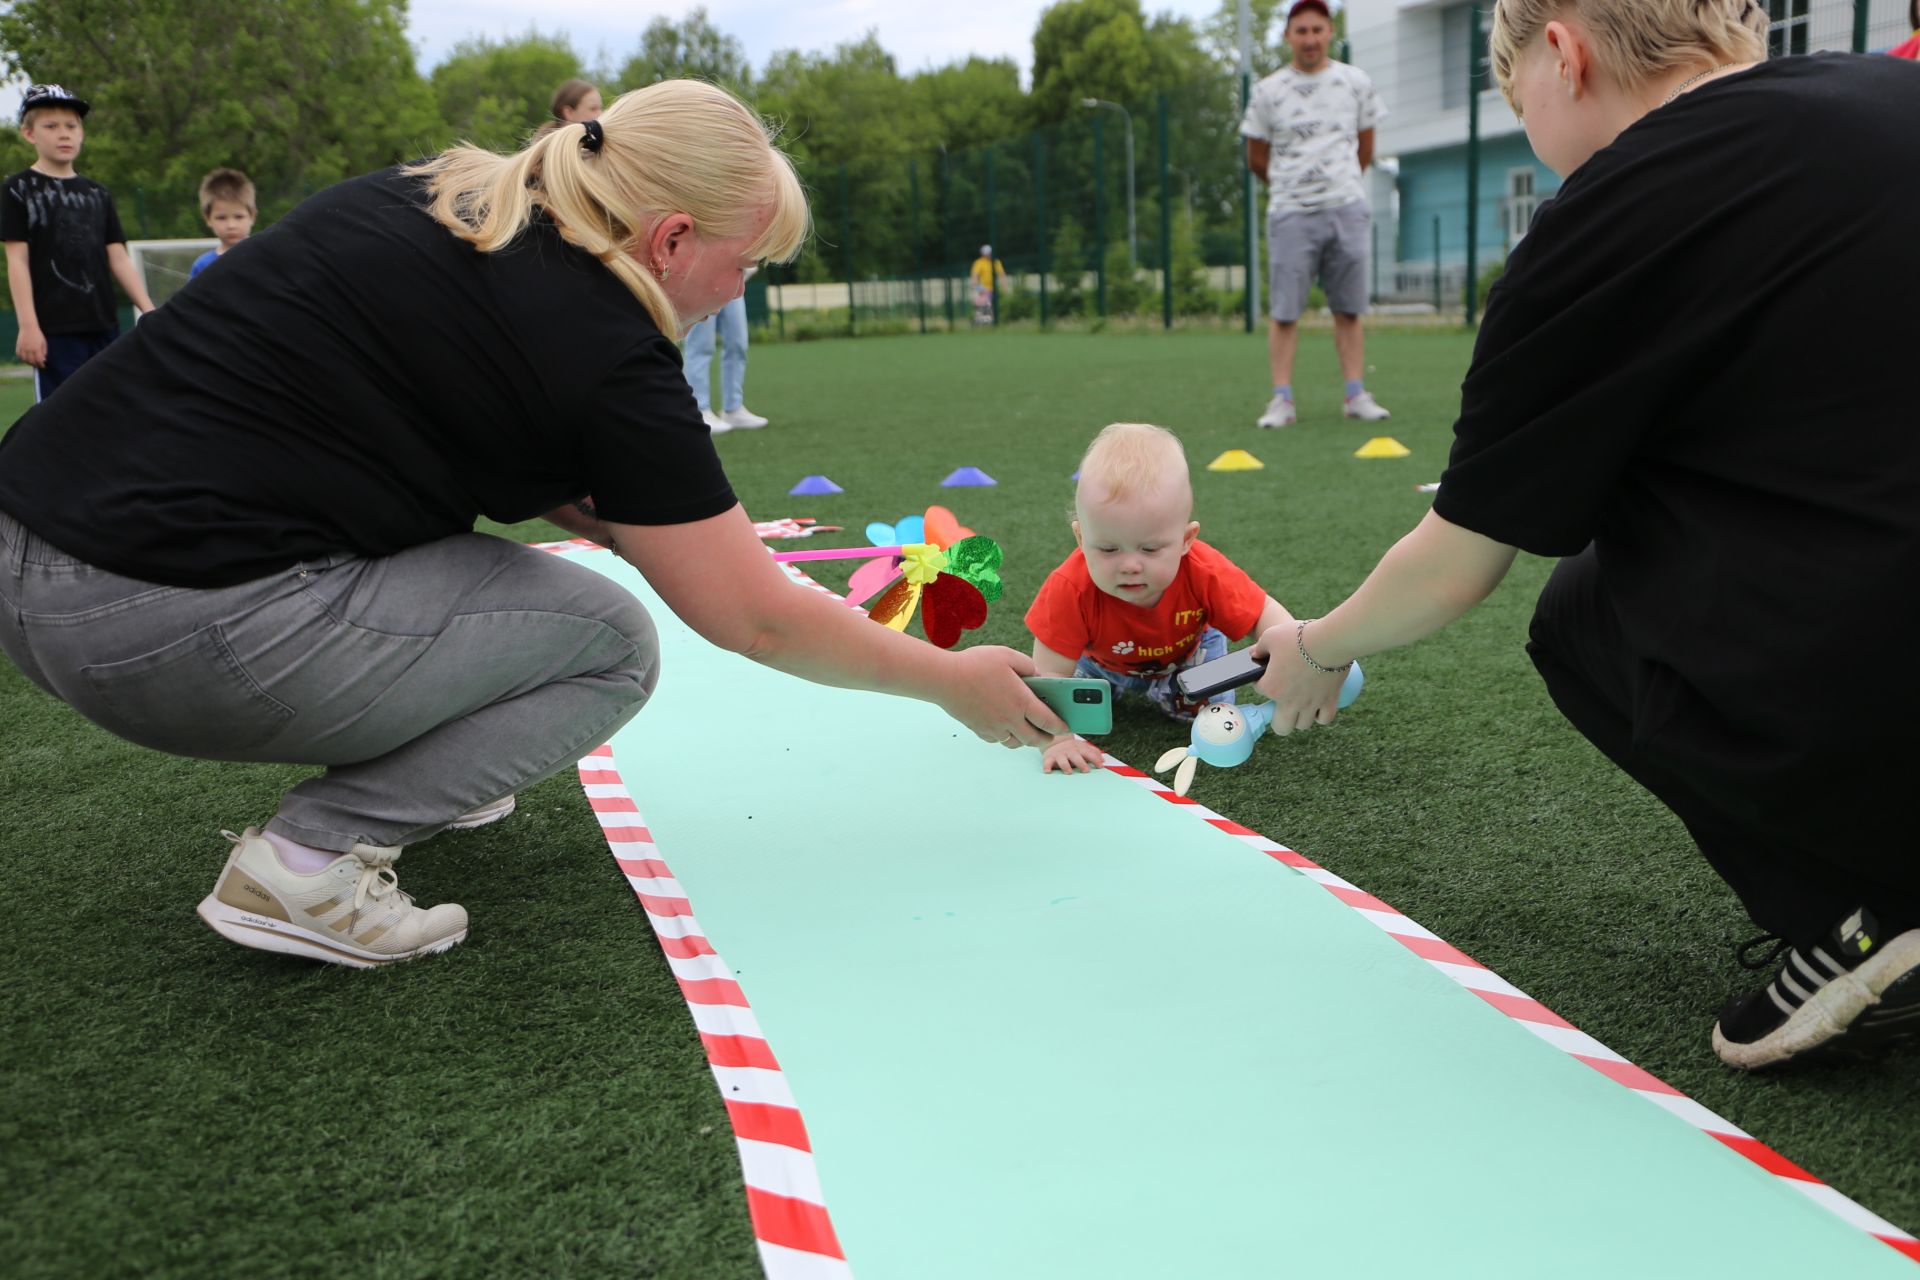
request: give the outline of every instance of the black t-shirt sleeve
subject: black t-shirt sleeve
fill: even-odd
[[[737,503],[683,373],[677,348],[663,336],[653,335],[634,348],[605,378],[582,426],[583,451],[592,498],[601,517],[612,522],[641,525],[681,524],[708,518],[728,510]]]
[[[1494,290],[1463,389],[1454,442],[1433,508],[1442,518],[1502,543],[1545,556],[1573,555],[1590,542],[1622,475],[1641,444],[1647,420],[1648,373],[1637,365],[1626,339],[1634,328],[1590,305],[1542,299],[1526,286],[1503,283]]]

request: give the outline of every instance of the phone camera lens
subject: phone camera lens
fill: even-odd
[[[1100,700],[1098,691],[1091,689],[1080,689],[1074,691],[1074,702],[1088,704],[1097,704]]]

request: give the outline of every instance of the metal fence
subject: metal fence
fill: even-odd
[[[767,272],[765,325],[786,336],[944,330],[984,323],[1081,326],[1103,324],[1257,326],[1265,276],[1261,188],[1246,171],[1239,125],[1248,83],[1224,77],[1126,104],[1086,100],[1061,124],[1023,137],[976,146],[957,145],[901,161],[852,161],[807,173],[818,235],[799,261]],[[1398,0],[1347,0],[1347,46],[1335,54],[1368,72],[1389,112],[1379,127],[1367,195],[1373,212],[1371,293],[1377,312],[1410,320],[1474,321],[1493,277],[1559,179],[1533,156],[1520,124],[1493,86],[1485,61],[1489,0],[1409,6]],[[1908,37],[1906,0],[1765,0],[1772,18],[1771,54],[1882,50]],[[968,270],[983,243],[1005,267],[976,320]]]
[[[1253,77],[1221,76],[1128,104],[1084,99],[1059,124],[1021,137],[978,144],[956,137],[931,153],[901,158],[854,158],[805,170],[817,234],[796,263],[770,267],[749,283],[749,317],[771,337],[951,330],[984,324],[1084,327],[1112,324],[1254,328],[1264,323],[1263,193],[1247,168],[1239,124]],[[1413,321],[1475,319],[1484,290],[1559,179],[1534,158],[1523,131],[1486,74],[1484,41],[1491,0],[1410,5],[1401,0],[1346,0],[1347,41],[1334,53],[1369,73],[1388,112],[1379,127],[1367,191],[1373,215],[1371,293],[1377,313]],[[1769,50],[1777,57],[1831,50],[1880,51],[1908,37],[1908,0],[1763,0],[1773,21]],[[116,192],[123,224],[133,238],[202,235],[193,186]],[[992,273],[986,304],[976,316],[969,270],[985,243],[1007,274]],[[295,192],[263,209],[263,225],[298,199]]]

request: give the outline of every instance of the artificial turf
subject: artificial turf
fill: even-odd
[[[217,829],[264,821],[299,768],[186,762],[136,749],[90,727],[0,663],[0,899],[8,903],[0,970],[9,1015],[0,1053],[0,1252],[11,1275],[633,1275],[707,1278],[758,1275],[727,1122],[677,989],[575,783],[565,774],[527,792],[508,822],[419,845],[401,864],[410,893],[467,905],[474,934],[450,956],[382,972],[347,971],[231,947],[192,918],[227,848]],[[1911,1135],[1920,1053],[1757,1077],[1726,1071],[1706,1044],[1719,1001],[1756,981],[1734,964],[1733,945],[1755,932],[1672,819],[1559,719],[1520,648],[1546,563],[1523,556],[1495,597],[1438,637],[1367,660],[1368,691],[1334,728],[1262,743],[1243,768],[1200,771],[1194,797],[1381,896],[1597,1037],[1900,1226],[1920,1230],[1920,1171]],[[1329,337],[1306,334],[1296,381],[1302,424],[1281,433],[1251,428],[1266,395],[1262,340],[1237,333],[965,334],[758,346],[752,354],[747,402],[774,425],[718,440],[738,493],[754,517],[808,516],[858,529],[942,502],[1005,546],[1007,593],[978,637],[1026,648],[1020,616],[1046,572],[1070,549],[1068,476],[1093,431],[1110,420],[1158,421],[1187,441],[1203,533],[1303,617],[1331,608],[1428,506],[1414,485],[1439,477],[1471,338],[1455,332],[1380,332],[1370,338],[1370,387],[1395,416],[1377,427],[1342,422]],[[1109,750],[1142,767],[1186,733],[1137,705],[1121,704]],[[1353,459],[1369,434],[1390,434],[1413,449],[1405,460]],[[1209,474],[1203,464],[1226,448],[1251,449],[1264,470]],[[994,488],[940,489],[941,477],[971,464],[999,480]],[[817,472],[846,490],[828,497],[788,497],[797,479]],[[537,521],[506,531],[532,540],[559,536]],[[25,407],[19,387],[2,385],[5,418]],[[1300,1105],[1276,1079],[1267,1105]]]

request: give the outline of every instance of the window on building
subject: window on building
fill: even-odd
[[[1536,171],[1530,166],[1508,170],[1506,192],[1502,204],[1503,233],[1509,247],[1519,242],[1527,232],[1538,203],[1536,192]]]
[[[1770,56],[1806,54],[1809,50],[1809,0],[1766,0],[1771,24],[1768,37]]]

